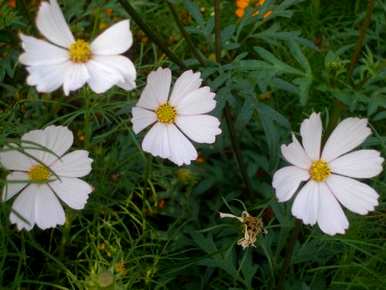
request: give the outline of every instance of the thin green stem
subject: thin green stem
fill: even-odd
[[[285,250],[285,255],[282,268],[280,272],[280,277],[279,275],[278,281],[276,285],[276,290],[283,290],[286,275],[290,266],[293,253],[296,242],[297,241],[302,224],[300,220],[296,219],[295,221],[295,225],[289,240],[288,241],[287,246]]]
[[[151,155],[150,155],[146,157],[146,160],[144,172],[144,181],[147,182],[148,182],[149,179],[151,179],[152,165],[152,161],[153,159]]]
[[[234,122],[232,116],[231,109],[227,103],[224,108],[224,114],[230,137],[232,147],[240,172],[242,178],[246,187],[248,197],[251,198],[253,195],[253,191],[251,182],[247,172],[247,168],[244,163],[242,155],[235,128],[234,127]],[[220,0],[214,0],[215,20],[215,51],[216,61],[219,65],[221,62],[221,13]]]
[[[59,248],[59,254],[60,260],[63,260],[65,256],[65,250],[67,243],[69,240],[73,216],[73,214],[72,210],[69,209],[66,213],[66,220],[64,226],[63,225],[62,235]]]
[[[193,55],[202,66],[206,66],[207,65],[207,61],[199,50],[194,44],[190,36],[185,29],[183,24],[180,19],[177,12],[175,5],[166,0],[165,0],[167,3],[171,12],[180,31],[182,35],[186,41]]]
[[[128,0],[119,0],[119,2],[124,9],[130,16],[133,20],[143,31],[160,49],[160,50],[164,52],[171,61],[178,65],[181,69],[185,69],[187,68],[184,62],[177,57],[168,47],[154,31],[155,30],[148,25],[142,20],[143,18],[139,15],[135,9],[130,3]]]
[[[361,53],[369,27],[370,25],[373,12],[375,3],[375,0],[368,0],[367,10],[366,13],[365,18],[361,25],[359,29],[359,34],[355,47],[351,60],[350,65],[348,71],[348,77],[349,81],[353,83],[352,77],[354,69],[356,65],[359,60]]]
[[[221,11],[220,0],[214,0],[215,21],[215,55],[217,63],[221,63],[221,17]]]
[[[84,139],[85,148],[88,148],[90,144],[92,132],[91,124],[90,120],[91,116],[91,105],[90,100],[91,94],[89,94],[89,92],[88,88],[85,88],[83,91],[83,96],[85,100],[85,104],[84,121],[85,138]]]

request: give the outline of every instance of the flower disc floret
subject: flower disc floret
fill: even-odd
[[[310,169],[309,172],[312,179],[313,180],[317,182],[322,182],[326,180],[331,174],[331,171],[328,165],[328,163],[323,160],[315,160],[317,161],[313,161]]]
[[[28,172],[28,176],[31,182],[46,182],[50,176],[51,174],[48,168],[43,165],[39,164],[32,166]]]
[[[170,104],[166,103],[158,107],[159,108],[155,111],[157,116],[158,121],[162,123],[169,124],[174,122],[177,114],[176,109],[172,106]]]
[[[92,54],[91,49],[89,43],[81,39],[77,39],[74,43],[70,45],[69,49],[69,53],[70,59],[72,62],[79,63],[84,63],[88,62],[91,58]]]

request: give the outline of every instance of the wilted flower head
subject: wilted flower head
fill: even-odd
[[[255,244],[257,237],[261,234],[266,232],[263,225],[263,221],[259,218],[251,216],[247,211],[243,211],[240,217],[233,215],[234,214],[222,213],[220,211],[220,218],[234,218],[240,221],[244,226],[243,233],[244,233],[244,237],[239,240],[237,244],[241,246],[244,250],[245,249],[252,246],[252,247],[256,247]]]
[[[127,57],[120,55],[131,47],[133,41],[128,20],[121,21],[110,27],[90,43],[82,39],[75,39],[56,0],[51,0],[47,2],[42,2],[37,15],[36,23],[39,30],[48,41],[20,34],[23,48],[25,52],[20,56],[19,61],[26,66],[29,73],[27,80],[28,84],[36,87],[39,92],[51,92],[62,86],[66,95],[87,83],[95,93],[103,93],[116,84],[127,91],[135,88],[136,71],[132,62]]]
[[[376,150],[359,150],[350,152],[359,145],[372,133],[367,124],[367,119],[353,118],[344,119],[335,129],[330,136],[322,149],[322,123],[319,114],[313,113],[310,117],[302,122],[300,131],[302,139],[302,145],[293,134],[293,142],[288,145],[282,145],[281,150],[284,157],[291,165],[278,170],[274,175],[273,182],[277,197],[280,202],[288,201],[296,192],[302,182],[306,182],[297,195],[292,206],[292,214],[307,224],[313,225],[317,223],[322,231],[330,235],[343,234],[348,227],[349,223],[342,209],[341,205],[354,212],[363,215],[373,210],[378,204],[378,195],[376,191],[366,184],[352,178],[370,178],[376,176],[382,172],[382,164],[384,160]]]

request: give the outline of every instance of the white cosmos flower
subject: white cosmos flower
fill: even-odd
[[[60,126],[50,126],[42,130],[33,130],[23,135],[21,140],[25,153],[11,149],[16,146],[6,145],[0,155],[0,163],[6,169],[12,171],[8,176],[2,194],[2,200],[6,201],[18,194],[13,204],[10,216],[10,221],[15,224],[19,230],[23,229],[30,230],[36,225],[41,229],[45,229],[65,224],[65,214],[59,199],[74,209],[82,209],[85,205],[92,188],[89,184],[79,178],[90,174],[92,160],[88,156],[88,152],[84,150],[77,150],[66,154],[73,143],[73,134],[68,128]]]
[[[133,129],[136,134],[152,124],[154,124],[144,138],[142,145],[143,150],[150,153],[155,156],[159,156],[163,158],[167,158],[179,166],[190,163],[197,158],[197,151],[188,138],[198,143],[206,143],[210,144],[215,142],[215,136],[221,134],[220,123],[218,119],[212,116],[206,114],[214,109],[216,105],[215,94],[211,92],[209,87],[201,87],[202,80],[199,73],[194,73],[190,70],[183,73],[176,81],[169,97],[172,76],[170,69],[159,69],[148,74],[147,83],[136,106],[132,108],[133,119],[132,117]]]
[[[68,26],[56,0],[50,0],[50,2],[41,2],[36,21],[38,29],[48,41],[43,40],[21,34],[22,45],[25,52],[20,56],[19,61],[26,66],[29,73],[27,80],[28,84],[36,87],[39,92],[51,92],[62,86],[66,95],[80,88],[87,82],[93,91],[97,93],[103,93],[116,84],[127,91],[135,88],[136,71],[134,65],[128,58],[121,55],[131,47],[133,40],[128,20],[121,21],[110,27],[90,43],[80,39],[75,39]]]
[[[319,114],[313,113],[310,117],[302,122],[300,130],[303,146],[299,142],[293,134],[293,142],[288,145],[282,145],[281,150],[284,157],[291,165],[278,170],[274,175],[273,182],[277,197],[280,202],[288,201],[294,194],[302,182],[306,182],[297,195],[292,206],[292,214],[306,224],[313,225],[317,223],[322,231],[330,235],[343,234],[348,227],[349,223],[341,206],[345,207],[353,212],[364,215],[373,210],[378,204],[378,194],[373,188],[352,178],[370,178],[382,173],[382,164],[384,160],[376,150],[363,150],[351,151],[358,146],[372,133],[367,124],[367,119],[351,118],[344,119],[335,129],[329,137],[322,151],[321,147],[322,133],[322,123]]]

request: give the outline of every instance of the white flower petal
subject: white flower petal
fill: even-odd
[[[182,132],[186,135],[192,140],[198,143],[204,143],[211,144],[215,142],[215,137],[220,134],[221,134],[220,123],[218,119],[212,116],[208,115],[193,115],[189,116],[177,116],[175,123],[180,128]]]
[[[87,81],[90,87],[94,92],[99,94],[105,92],[113,86],[119,83],[124,83],[125,81],[124,77],[120,73],[120,72],[115,69],[95,60],[91,60],[86,64],[90,77]]]
[[[301,182],[306,181],[310,178],[309,172],[303,169],[293,166],[287,166],[275,172],[273,179],[272,185],[275,189],[277,198],[279,202],[284,202],[289,200],[298,189]]]
[[[133,38],[131,33],[129,20],[123,20],[113,25],[106,30],[101,34],[91,43],[91,47],[93,54],[98,55],[114,55],[121,54],[128,50],[131,46],[133,42]]]
[[[156,110],[160,105],[167,103],[168,99],[171,82],[171,72],[169,68],[164,69],[159,67],[157,70],[150,73],[147,78],[147,82],[145,87],[143,91],[137,104],[137,106],[152,110]]]
[[[62,48],[56,46],[46,41],[42,40],[22,34],[19,35],[22,41],[22,46],[25,51],[24,53],[20,55],[19,60],[22,64],[35,66],[36,65],[50,65],[63,63],[69,60],[69,56],[68,51]]]
[[[68,151],[73,143],[73,134],[67,127],[61,126],[49,126],[42,130],[33,130],[27,133],[22,136],[22,141],[29,141],[38,144],[46,148],[42,148],[37,145],[34,145],[25,143],[25,146],[37,148],[35,149],[26,149],[26,153],[27,152],[48,166],[54,161],[61,157],[64,153]],[[51,151],[50,153],[47,149]],[[36,164],[36,161],[33,162]]]
[[[117,85],[126,90],[132,90],[136,88],[136,70],[134,65],[131,60],[126,57],[119,55],[114,55],[112,56],[95,56],[93,58],[96,62],[104,64],[104,65],[113,69],[120,73],[123,78],[124,78],[124,82],[117,83]]]
[[[50,167],[55,173],[61,177],[82,177],[88,175],[91,171],[91,163],[94,161],[88,157],[89,153],[84,150],[76,150],[65,155],[60,159],[54,162]]]
[[[239,220],[241,222],[243,222],[243,218],[242,218],[238,216],[236,216],[232,214],[219,212],[220,219],[221,218],[233,218]]]
[[[175,142],[169,138],[168,133],[168,127],[174,125],[167,125],[157,122],[149,131],[144,138],[142,143],[142,147],[144,151],[150,153],[154,156],[158,156],[162,158],[168,158],[171,154],[170,150],[170,146],[169,142]]]
[[[332,172],[351,177],[358,178],[371,178],[376,176],[380,174],[383,169],[382,164],[384,160],[380,155],[380,152],[373,150],[359,150],[344,155],[336,159],[329,163],[329,166]]]
[[[356,213],[363,215],[367,214],[369,211],[373,211],[378,204],[378,198],[379,196],[375,190],[366,184],[360,182],[356,180],[346,177],[335,175],[331,175],[326,181],[329,187],[329,188],[342,205],[348,209]]]
[[[63,83],[65,74],[67,70],[71,65],[70,62],[61,63],[61,64],[38,66],[31,66],[26,68],[29,73],[27,80],[27,84],[31,86],[36,86],[37,91],[44,93],[49,93],[54,91],[60,87]]]
[[[170,125],[168,128],[168,132],[170,145],[171,155],[168,159],[180,166],[184,164],[189,165],[193,160],[197,159],[198,154],[196,150],[190,141],[178,130],[176,126]]]
[[[209,87],[203,87],[189,93],[179,100],[178,104],[176,104],[176,107],[178,114],[185,115],[191,115],[204,114],[209,112],[213,110],[216,105],[216,101],[214,100],[215,94],[211,92]]]
[[[58,199],[52,191],[46,184],[41,185],[37,185],[36,189],[38,192],[36,196],[35,203],[35,222],[39,228],[43,229],[43,230],[56,227],[58,225],[63,225],[65,221],[65,214],[63,208]]]
[[[340,122],[328,139],[324,147],[322,154],[322,159],[329,162],[335,159],[341,155],[346,153],[352,150],[358,146],[371,134],[371,130],[367,125],[367,119],[352,118],[348,118]]]
[[[31,166],[37,162],[30,158],[26,155],[16,150],[11,150],[8,149],[11,147],[7,146],[3,146],[3,152],[0,152],[0,162],[3,167],[8,170],[24,171],[28,171],[31,167]],[[12,148],[16,147],[15,143],[14,145],[13,143]],[[8,152],[4,150],[9,150]]]
[[[195,73],[191,70],[187,71],[185,71],[176,81],[173,88],[169,102],[172,106],[177,106],[182,99],[187,95],[195,90],[197,90],[201,85],[202,81],[200,72]]]
[[[72,63],[70,67],[66,70],[64,77],[63,88],[65,95],[69,95],[70,91],[73,91],[78,89],[82,87],[90,77],[87,68],[85,64],[82,64]]]
[[[32,229],[35,224],[35,215],[36,199],[38,194],[40,193],[36,184],[31,184],[22,191],[16,198],[12,206],[12,210],[10,214],[10,222],[17,225],[18,230],[26,229],[28,231]]]
[[[319,188],[319,184],[311,180],[302,188],[296,197],[292,206],[292,214],[297,218],[302,220],[304,224],[313,225],[316,223],[318,216],[319,203],[319,199],[324,197],[320,197]]]
[[[319,201],[318,219],[317,221],[320,228],[323,232],[329,235],[334,235],[338,233],[344,234],[349,225],[347,218],[338,202],[325,183],[319,183],[320,196]]]
[[[132,113],[133,117],[131,121],[133,125],[133,129],[134,133],[138,134],[140,132],[144,129],[152,124],[157,121],[157,118],[155,113],[151,111],[138,107],[133,107],[132,109]]]
[[[296,135],[292,135],[293,142],[288,145],[282,145],[281,147],[281,151],[284,158],[291,164],[304,169],[308,170],[310,167],[312,162],[295,136]]]
[[[311,160],[319,160],[320,156],[321,140],[323,127],[322,126],[321,118],[319,113],[312,113],[309,119],[306,119],[302,122],[300,130],[302,138],[302,143],[305,150]]]
[[[10,199],[28,185],[29,179],[28,180],[28,175],[24,172],[13,172],[7,175],[5,186],[4,184],[4,186],[2,194],[2,200],[5,201]]]
[[[68,48],[75,40],[66,22],[62,12],[56,0],[50,0],[50,3],[46,2],[42,2],[39,9],[36,21],[37,26],[40,32],[50,41],[55,44]]]
[[[57,180],[50,183],[50,185],[54,191],[56,195],[70,207],[78,210],[83,209],[88,199],[89,195],[93,190],[91,186],[86,182],[80,179],[76,178],[72,178],[62,177],[61,180]]]

